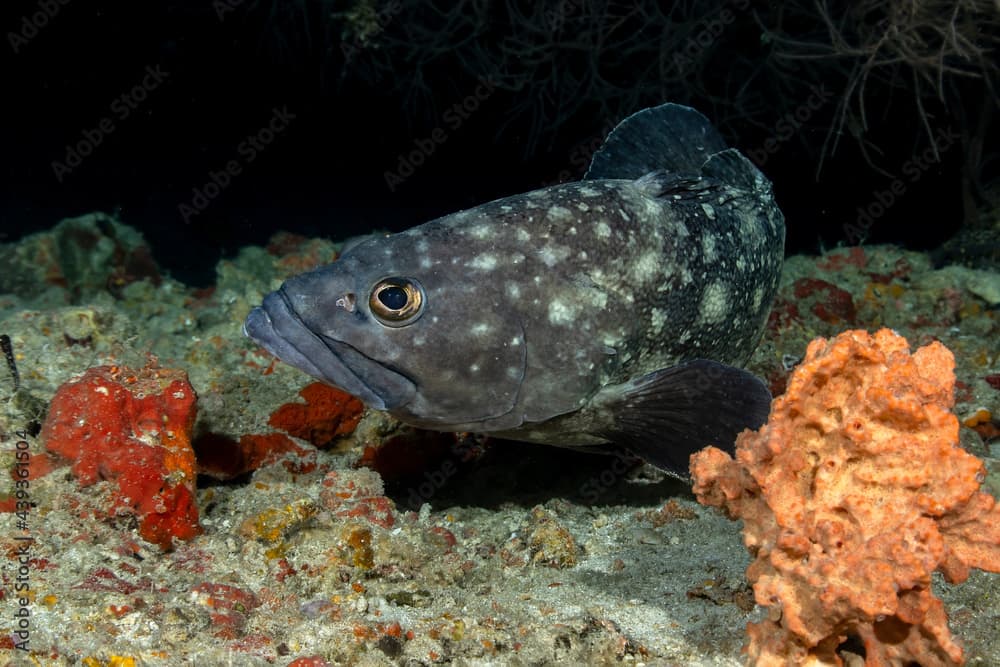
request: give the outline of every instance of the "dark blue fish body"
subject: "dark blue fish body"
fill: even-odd
[[[504,437],[563,446],[606,448],[623,446],[668,470],[685,471],[689,453],[709,443],[729,447],[739,431],[764,422],[771,397],[761,382],[742,369],[760,339],[778,282],[783,255],[784,225],[767,180],[744,156],[727,147],[705,118],[690,108],[667,104],[634,114],[612,131],[583,180],[501,199],[386,237],[374,238],[350,249],[335,263],[292,278],[248,315],[245,332],[281,359],[412,425],[441,430],[491,432]]]

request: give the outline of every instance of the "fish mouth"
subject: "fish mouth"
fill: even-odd
[[[243,325],[243,333],[285,363],[289,364],[326,383],[333,385],[358,398],[372,409],[385,410],[396,408],[408,402],[416,392],[416,387],[410,379],[366,356],[348,344],[316,333],[299,316],[282,288],[264,297],[262,305],[251,310]]]

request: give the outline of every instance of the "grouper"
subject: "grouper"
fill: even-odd
[[[373,237],[346,250],[335,262],[289,279],[248,314],[243,332],[283,361],[411,425],[434,430],[481,432],[508,439],[609,452],[625,449],[667,471],[684,475],[690,454],[710,443],[730,450],[738,433],[766,421],[771,397],[762,381],[742,368],[761,339],[783,261],[784,221],[766,177],[738,151],[729,147],[705,117],[690,107],[666,103],[632,114],[611,131],[581,181],[558,184],[459,211],[397,234]]]

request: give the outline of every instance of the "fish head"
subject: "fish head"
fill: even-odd
[[[512,414],[525,373],[526,357],[522,324],[506,308],[497,289],[468,273],[453,245],[433,229],[416,228],[401,234],[374,238],[353,247],[333,263],[289,279],[248,315],[243,332],[283,361],[362,400],[369,407],[386,411],[409,424],[444,430],[470,430]]]

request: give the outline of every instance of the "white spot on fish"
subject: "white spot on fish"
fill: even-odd
[[[473,237],[479,239],[484,239],[490,237],[493,233],[493,229],[491,225],[485,224],[476,224],[468,227],[468,234]]]
[[[430,268],[432,264],[430,258],[423,256],[420,260],[419,264],[421,268],[426,269]]]
[[[515,231],[515,239],[520,242],[526,242],[531,240],[531,234],[524,229],[520,228]]]
[[[680,276],[682,285],[687,285],[694,281],[693,275],[690,269],[686,264],[680,268]]]
[[[508,282],[506,285],[506,291],[509,297],[513,299],[518,299],[520,296],[520,288],[518,284],[514,282]]]
[[[507,376],[511,379],[518,379],[521,375],[521,369],[517,367],[511,366],[506,369]]]
[[[556,205],[549,207],[547,214],[547,218],[555,222],[566,222],[574,219],[571,211],[563,206]]]
[[[609,238],[611,235],[611,229],[609,225],[603,221],[599,221],[595,226],[595,234],[600,238]]]
[[[539,250],[539,257],[545,265],[551,268],[568,257],[570,253],[569,247],[561,246],[546,246]]]
[[[486,253],[477,256],[465,264],[469,267],[480,270],[491,271],[497,266],[498,261],[495,255]]]
[[[606,307],[608,296],[605,292],[593,290],[586,293],[589,297],[590,305],[601,311]],[[584,322],[584,329],[589,328],[589,322]]]
[[[702,238],[702,249],[705,263],[710,263],[716,261],[717,257],[716,245],[714,236],[710,234],[705,234]]]
[[[658,248],[650,248],[643,253],[636,261],[632,267],[635,278],[640,281],[644,281],[649,279],[658,274],[660,270],[660,265],[662,258]]]
[[[511,339],[510,344],[512,347],[516,347],[520,345],[522,341],[522,337],[516,336]]]
[[[548,314],[548,319],[551,324],[565,325],[573,323],[576,319],[579,309],[575,304],[567,303],[558,299],[554,299],[549,303]]]
[[[730,312],[729,293],[729,288],[723,283],[717,281],[708,285],[703,292],[701,301],[699,307],[699,321],[711,324],[718,323],[724,320]]]
[[[589,211],[590,209],[589,205],[584,202],[578,202],[577,201],[576,206],[580,211],[585,212]]]
[[[621,343],[621,338],[613,338],[609,336],[605,336],[601,341],[604,346],[604,353],[610,356],[617,355],[617,348]]]
[[[491,329],[490,325],[486,323],[477,323],[471,327],[470,331],[473,335],[478,336],[484,335],[488,333]]]
[[[662,209],[661,205],[657,200],[651,199],[645,199],[643,201],[646,215],[653,219],[659,219]],[[618,215],[621,214],[622,209],[618,209]]]
[[[651,323],[651,327],[654,333],[658,334],[663,330],[663,326],[667,319],[667,311],[660,309],[653,309],[650,315]]]
[[[473,373],[479,372],[480,368],[478,364],[473,364],[469,366],[469,371]]]

